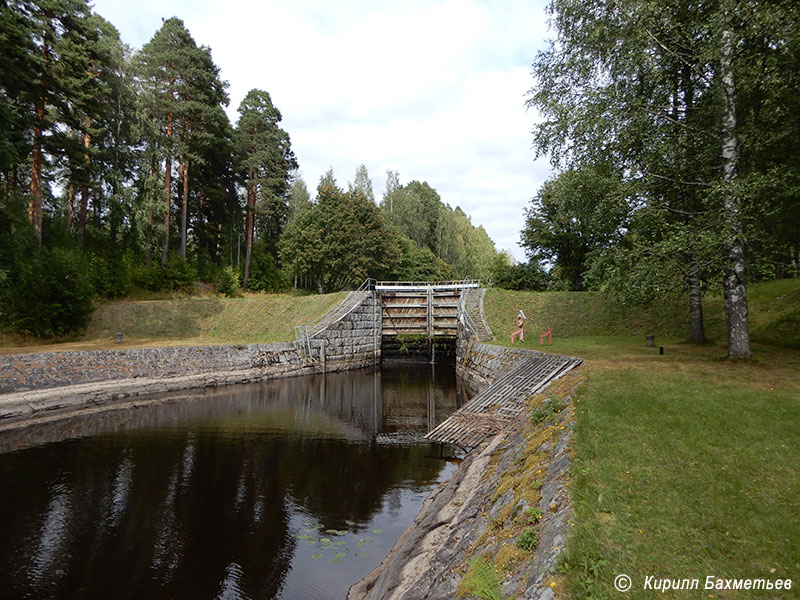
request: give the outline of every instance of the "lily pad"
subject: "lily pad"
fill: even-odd
[[[336,546],[343,546],[347,544],[347,542],[345,541],[337,541],[333,543]]]
[[[348,532],[344,530],[328,529],[324,532],[326,533],[335,536],[343,536],[347,534]]]
[[[372,533],[378,535],[376,534],[381,534],[383,531],[383,529],[374,529],[372,532]]]
[[[315,553],[313,554],[312,555],[312,559],[317,560],[321,559],[323,555],[320,553]]]
[[[362,552],[357,552],[356,551],[355,556],[363,558],[366,558],[368,555],[366,553]]]

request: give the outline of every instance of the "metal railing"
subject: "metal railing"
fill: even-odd
[[[343,319],[359,305],[366,291],[374,290],[376,280],[368,277],[357,289],[352,291],[338,304],[321,317],[310,324],[294,326],[296,342],[300,350],[304,353],[304,357],[314,361],[311,339],[327,328]]]
[[[394,289],[417,288],[424,288],[431,287],[435,289],[440,288],[454,289],[475,288],[480,287],[480,280],[466,278],[463,280],[458,280],[431,282],[427,281],[377,281],[375,285],[376,289]]]
[[[466,291],[472,287],[468,288],[466,285],[477,282],[479,287],[479,280],[473,280],[465,278],[462,284],[461,292],[459,298],[459,319],[463,316],[465,326],[468,328],[472,335],[477,335],[478,330],[468,313],[466,309]]]

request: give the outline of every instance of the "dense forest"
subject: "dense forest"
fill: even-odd
[[[302,179],[288,133],[281,126],[282,116],[266,90],[252,89],[240,103],[235,125],[226,116],[230,96],[209,47],[198,46],[180,18],[169,18],[137,52],[125,45],[116,29],[82,0],[0,0],[0,225],[0,326],[39,336],[62,335],[85,325],[95,297],[124,297],[136,288],[151,290],[190,288],[202,281],[229,295],[241,286],[252,291],[276,291],[296,287],[324,293],[359,284],[364,278],[417,279],[491,278],[492,267],[509,263],[506,255],[499,256],[483,228],[473,226],[466,214],[445,204],[430,184],[414,181],[401,186],[398,173],[390,171],[386,195],[377,203],[367,169],[361,165],[346,189],[338,186],[332,172],[324,175],[313,197]]]
[[[535,58],[529,104],[543,117],[534,130],[534,146],[540,154],[549,155],[557,171],[530,203],[521,240],[531,258],[552,264],[556,275],[572,289],[601,289],[614,294],[624,303],[642,304],[657,302],[667,293],[683,293],[688,300],[691,341],[704,342],[702,296],[708,290],[721,291],[725,299],[729,355],[749,359],[747,282],[800,275],[800,5],[795,1],[656,2],[651,0],[553,0],[549,7],[556,38]]]

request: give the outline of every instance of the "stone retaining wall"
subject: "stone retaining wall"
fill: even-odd
[[[379,339],[374,330],[376,304],[370,293],[350,312],[311,339],[312,356],[308,357],[296,342],[218,346],[146,348],[97,351],[52,352],[0,357],[0,419],[26,418],[57,410],[75,410],[84,406],[95,406],[140,395],[325,372],[330,372],[361,368],[376,364],[380,359]]]
[[[369,357],[375,363],[380,362],[380,309],[379,300],[373,292],[366,295],[360,303],[342,319],[331,324],[320,332],[312,336],[312,344],[319,344],[319,348],[324,348],[324,354],[326,361],[350,360],[355,356]]]
[[[456,370],[458,375],[479,389],[486,387],[513,368],[520,361],[542,353],[533,350],[503,347],[475,341],[475,337],[468,339],[459,336],[457,343]]]

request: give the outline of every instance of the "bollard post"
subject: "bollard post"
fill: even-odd
[[[123,335],[121,332],[117,332],[115,335],[115,342],[117,343],[121,343],[123,340]]]
[[[646,335],[646,339],[647,347],[655,347],[654,336],[655,335]]]

